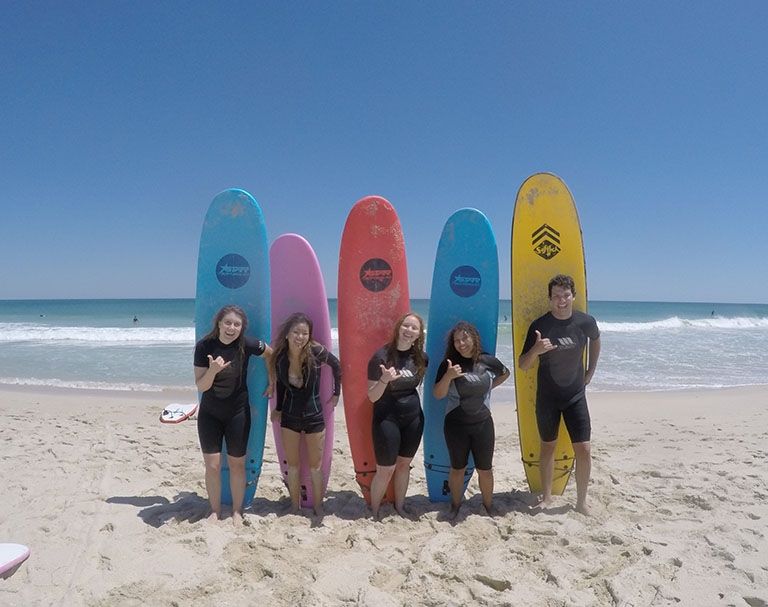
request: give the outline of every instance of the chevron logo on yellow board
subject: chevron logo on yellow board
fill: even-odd
[[[532,233],[532,245],[535,253],[546,260],[553,258],[561,251],[560,244],[560,232],[545,223]]]

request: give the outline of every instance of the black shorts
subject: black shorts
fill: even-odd
[[[583,393],[578,399],[571,403],[548,400],[542,403],[537,401],[536,408],[536,416],[539,433],[542,441],[551,442],[557,439],[561,416],[569,434],[572,443],[590,442],[591,436],[591,422],[586,397]]]
[[[281,416],[281,427],[299,433],[303,432],[309,434],[319,433],[325,431],[325,421],[322,413],[315,415],[303,417],[291,416],[287,416],[283,413]]]
[[[250,406],[231,409],[224,407],[211,407],[201,406],[198,414],[197,427],[202,452],[206,454],[222,453],[222,439],[226,439],[227,453],[233,457],[243,457],[246,453],[251,424]]]
[[[395,415],[388,415],[380,418],[374,415],[372,427],[372,436],[377,464],[381,466],[394,466],[398,457],[413,458],[417,451],[423,434],[424,422],[423,412],[419,409],[418,414],[410,417],[402,418]]]
[[[490,416],[483,421],[472,423],[466,423],[447,415],[444,424],[444,434],[450,458],[451,468],[458,470],[467,468],[470,451],[474,459],[475,467],[479,470],[491,470],[495,443],[495,429],[493,420]]]

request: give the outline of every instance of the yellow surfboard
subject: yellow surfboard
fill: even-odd
[[[511,251],[512,320],[514,356],[515,363],[521,352],[531,322],[549,311],[547,287],[550,279],[557,274],[569,274],[575,281],[574,309],[587,312],[586,275],[582,234],[575,203],[565,183],[557,176],[547,173],[537,173],[525,180],[517,195],[512,226]],[[540,456],[540,442],[535,415],[535,405],[538,362],[529,371],[522,371],[515,365],[515,385],[519,434],[522,458],[529,487],[532,492],[542,492],[539,466]],[[553,477],[553,494],[560,495],[564,492],[574,464],[574,453],[565,425],[561,422],[555,456],[555,469]]]

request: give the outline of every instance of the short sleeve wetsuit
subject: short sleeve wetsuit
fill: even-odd
[[[322,432],[325,428],[320,390],[321,368],[323,364],[330,366],[333,376],[333,394],[339,397],[340,391],[341,366],[338,359],[320,344],[314,343],[311,346],[314,363],[310,365],[309,371],[303,369],[302,386],[292,385],[289,376],[290,363],[287,351],[280,355],[275,362],[276,368],[276,410],[281,412],[281,427],[297,432],[304,432],[308,434]]]
[[[451,467],[458,470],[466,468],[470,452],[474,459],[476,468],[480,470],[490,470],[492,466],[495,437],[495,430],[490,408],[490,396],[494,381],[497,377],[507,374],[508,370],[502,362],[490,354],[482,353],[476,362],[471,359],[458,356],[450,362],[460,365],[464,375],[451,381],[446,399],[446,414],[444,424],[444,434],[451,461]],[[448,366],[447,360],[443,360],[437,372],[435,383],[439,382],[446,373]]]
[[[202,452],[207,454],[220,453],[222,449],[222,439],[226,439],[228,454],[234,457],[243,457],[246,453],[247,445],[251,422],[250,407],[247,383],[248,360],[250,356],[261,356],[267,347],[263,341],[244,336],[244,358],[240,352],[240,339],[230,344],[224,344],[217,338],[204,339],[196,344],[194,356],[194,367],[209,368],[208,354],[214,358],[221,356],[223,360],[232,363],[216,375],[211,387],[202,393],[198,415],[198,433]]]
[[[400,377],[388,383],[382,395],[374,404],[372,427],[372,435],[377,464],[381,466],[394,466],[398,457],[413,458],[418,448],[423,433],[424,417],[417,388],[423,377],[419,375],[412,348],[406,351],[395,351],[395,360],[390,360],[387,346],[378,350],[368,362],[368,380],[377,382],[382,376],[381,366],[393,367],[400,373]],[[425,352],[423,357],[427,362],[427,356]]]
[[[600,335],[596,320],[590,315],[574,310],[570,318],[562,320],[556,318],[549,312],[534,321],[529,328],[521,355],[527,353],[536,342],[536,330],[540,333],[542,338],[548,338],[556,348],[540,355],[537,376],[536,415],[540,436],[543,441],[550,442],[557,439],[561,415],[573,443],[588,442],[591,436],[591,423],[585,393],[584,351],[589,341],[598,339]]]

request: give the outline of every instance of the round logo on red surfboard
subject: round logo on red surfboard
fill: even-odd
[[[368,290],[374,292],[379,292],[385,290],[390,284],[393,277],[393,272],[389,263],[381,258],[371,258],[362,265],[359,274],[362,285]]]

